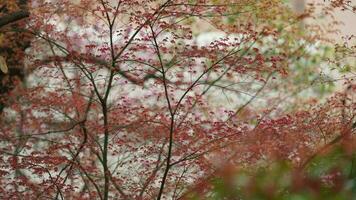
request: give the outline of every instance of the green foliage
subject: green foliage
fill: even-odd
[[[212,180],[212,189],[205,197],[193,195],[191,199],[209,199],[214,200],[229,199],[270,200],[351,200],[356,199],[356,159],[355,154],[348,154],[340,148],[337,148],[332,151],[324,155],[318,156],[313,159],[304,170],[293,168],[292,165],[286,162],[275,162],[267,167],[257,167],[253,170],[237,170],[233,177],[217,177]]]

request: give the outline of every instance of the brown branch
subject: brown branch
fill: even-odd
[[[0,29],[3,26],[7,25],[14,22],[18,21],[25,18],[29,17],[29,12],[25,10],[21,10],[4,16],[2,17],[0,17]]]

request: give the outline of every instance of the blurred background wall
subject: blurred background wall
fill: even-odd
[[[340,26],[340,30],[342,32],[333,39],[341,39],[341,36],[350,35],[356,35],[356,13],[354,13],[350,11],[341,11],[339,8],[338,10],[335,14],[336,20],[340,21],[344,24]],[[299,13],[303,12],[307,3],[327,3],[327,1],[323,0],[292,0],[292,5],[294,10]],[[356,5],[356,0],[351,0],[352,5]],[[331,36],[334,37],[336,36]]]

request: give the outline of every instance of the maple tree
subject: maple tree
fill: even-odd
[[[234,146],[239,153],[232,158],[235,164],[227,164],[212,175],[201,180],[184,195],[185,199],[354,199],[356,194],[355,173],[355,140],[353,135],[356,129],[355,114],[355,87],[354,83],[355,75],[355,56],[354,35],[342,37],[343,43],[335,45],[335,57],[330,60],[331,71],[338,69],[341,74],[331,75],[326,82],[340,82],[345,87],[344,91],[335,93],[324,103],[317,102],[308,103],[308,107],[295,112],[289,113],[283,117],[262,120],[256,128],[243,144]],[[351,1],[327,1],[331,3],[322,9],[328,13],[335,8],[355,12],[355,7]]]
[[[30,72],[22,86],[6,90],[6,109],[1,113],[0,144],[0,198],[7,199],[173,199],[187,198],[197,182],[202,184],[202,193],[206,192],[207,177],[213,176],[226,166],[235,165],[249,167],[276,157],[289,161],[302,169],[315,157],[322,141],[326,144],[352,139],[355,104],[350,96],[355,89],[351,79],[347,81],[348,89],[335,95],[322,105],[315,99],[323,95],[328,84],[321,81],[320,71],[327,49],[315,45],[315,41],[327,41],[321,33],[329,31],[314,25],[303,24],[311,33],[305,33],[300,22],[306,18],[313,17],[313,5],[303,14],[294,14],[285,2],[277,0],[199,0],[195,1],[177,0],[156,1],[150,0],[83,0],[79,1],[65,0],[55,1],[33,0],[28,3],[31,13],[27,21],[16,21],[13,27],[6,26],[8,34],[4,41],[12,41],[9,36],[21,38],[32,43],[25,55],[23,46],[18,50],[16,45],[10,46],[17,56],[5,55],[10,59],[25,62]],[[203,39],[203,31],[216,33],[212,38]],[[303,92],[309,92],[310,98],[305,98]],[[308,111],[296,111],[296,107],[303,108]],[[307,48],[314,48],[319,54]]]

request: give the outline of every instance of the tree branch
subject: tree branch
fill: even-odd
[[[2,17],[0,17],[0,29],[3,26],[7,25],[14,22],[18,21],[25,18],[29,17],[29,12],[25,10],[21,10],[4,16]]]

